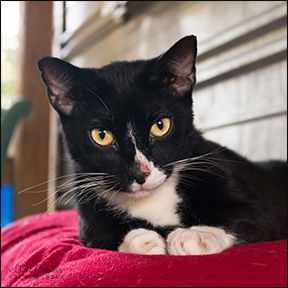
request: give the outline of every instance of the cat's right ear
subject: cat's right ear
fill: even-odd
[[[42,78],[47,88],[47,92],[50,102],[53,107],[59,114],[66,115],[71,115],[73,111],[75,102],[72,98],[73,98],[72,91],[71,93],[73,87],[77,82],[79,71],[80,69],[64,61],[57,58],[51,57],[44,57],[38,61],[38,66],[41,73]]]

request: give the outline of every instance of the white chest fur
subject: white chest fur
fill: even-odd
[[[180,201],[180,199],[176,192],[177,179],[177,175],[172,174],[163,184],[158,187],[148,196],[144,198],[134,199],[130,199],[129,197],[119,194],[112,199],[111,200],[112,204],[116,206],[119,209],[128,213],[130,216],[146,220],[155,226],[175,225],[179,225],[180,221],[179,217],[176,212],[177,205]]]

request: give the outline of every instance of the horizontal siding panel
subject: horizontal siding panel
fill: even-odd
[[[134,6],[141,4],[143,8],[137,16],[132,14],[128,22],[115,22],[109,16],[101,17],[95,2],[82,1],[67,8],[67,23],[68,31],[67,44],[61,51],[61,56],[80,67],[98,67],[119,60],[147,59],[158,55],[183,36],[190,34],[197,34],[199,46],[199,57],[197,63],[197,85],[193,96],[196,125],[210,138],[241,152],[255,160],[270,158],[283,159],[287,157],[286,147],[287,143],[287,69],[286,65],[287,33],[285,17],[287,8],[287,1],[154,1],[145,7],[142,1],[133,1]],[[71,23],[80,14],[76,24]],[[250,70],[244,67],[253,66]]]
[[[234,78],[228,79],[207,87],[195,92],[193,96],[194,102],[195,122],[201,129],[205,130],[217,129],[217,127],[225,126],[239,122],[267,116],[274,114],[279,114],[287,112],[287,68],[286,61],[281,61],[265,67],[242,75]]]
[[[286,12],[287,14],[286,4],[282,3],[279,6],[279,4],[274,7],[270,7],[265,13],[256,13],[254,17],[249,17],[248,21],[243,21],[239,23],[239,25],[230,26],[221,33],[217,34],[213,37],[202,43],[200,54],[201,54],[201,58],[205,58],[213,52],[226,49],[228,44],[231,46],[231,41],[234,46],[239,45],[239,43],[247,41],[247,38],[251,39],[260,34],[265,33],[270,30],[278,26],[286,26]]]
[[[66,33],[72,36],[75,33],[83,26],[88,22],[89,22],[92,17],[100,17],[100,12],[103,7],[105,1],[65,1],[66,3]]]
[[[163,52],[171,45],[182,37],[189,34],[193,34],[197,35],[199,43],[199,52],[201,55],[201,45],[207,51],[209,45],[213,48],[213,40],[231,27],[241,25],[246,21],[279,6],[279,5],[285,9],[285,1],[262,1],[257,4],[257,9],[254,1],[210,1],[206,2],[202,1],[154,1],[153,5],[139,15],[135,18],[132,17],[127,23],[116,25],[115,29],[106,34],[106,38],[102,35],[96,42],[88,42],[79,55],[73,55],[74,64],[100,66],[106,64],[111,61],[119,60],[142,59],[153,57]],[[82,45],[85,40],[79,35],[80,41],[78,41],[76,35],[64,50],[62,56],[67,59],[71,59],[69,46]],[[97,31],[91,31],[90,36]]]
[[[203,82],[208,82],[216,78],[221,77],[221,80],[230,76],[229,74],[236,76],[242,73],[245,68],[251,66],[256,67],[261,65],[261,62],[267,64],[264,62],[272,62],[274,58],[279,59],[285,59],[287,51],[287,28],[284,26],[269,33],[265,34],[248,41],[244,41],[232,49],[221,51],[214,57],[209,58],[205,61],[197,61],[197,67],[199,72],[197,77],[198,81],[198,88],[203,87]]]
[[[252,160],[261,160],[274,159],[287,160],[287,114],[285,115],[281,115],[274,117],[269,117],[260,121],[253,121],[241,124],[217,129],[217,130],[208,131],[204,134],[206,138],[212,140],[238,152]]]

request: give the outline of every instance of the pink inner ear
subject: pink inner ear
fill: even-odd
[[[64,84],[65,83],[60,82],[60,80],[55,77],[55,78],[51,76],[47,76],[48,80],[47,82],[50,84],[48,86],[51,93],[53,95],[57,96],[63,94],[65,92],[66,88]]]
[[[57,110],[67,115],[69,115],[72,113],[74,106],[74,102],[68,98],[63,95],[64,94],[60,95],[58,94],[57,96],[53,95],[50,95],[50,100],[53,107]]]
[[[60,113],[68,115],[72,113],[74,101],[68,97],[72,96],[69,94],[72,86],[75,85],[75,81],[79,68],[59,59],[51,57],[45,57],[39,61],[39,68],[42,73],[42,78],[48,89],[48,95],[50,102],[54,109]]]
[[[171,88],[177,91],[177,93],[182,94],[186,93],[193,89],[196,81],[195,70],[195,63],[197,51],[197,41],[195,36],[191,35],[192,36],[187,36],[181,39],[170,48],[159,60],[160,69],[161,73],[168,75],[173,75],[169,78],[164,78],[163,83],[167,83]]]
[[[178,77],[175,82],[171,85],[171,88],[177,91],[178,94],[182,95],[188,92],[193,89],[196,81],[194,72],[189,74],[189,75],[181,77]]]
[[[173,74],[179,77],[189,77],[189,75],[193,73],[195,63],[195,59],[191,53],[184,53],[176,57],[176,59],[170,62],[172,75]],[[173,72],[174,70],[174,74]]]

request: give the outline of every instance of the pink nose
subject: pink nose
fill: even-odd
[[[142,172],[146,175],[145,179],[151,174],[151,170],[150,169],[147,165],[140,161],[139,160],[139,165],[141,172]]]

